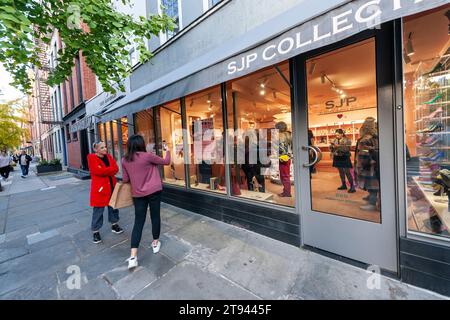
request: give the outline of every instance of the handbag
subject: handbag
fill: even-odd
[[[131,188],[131,184],[130,183],[126,183],[118,182],[115,187],[113,191],[112,195],[110,199],[109,206],[110,206],[115,209],[119,209],[129,207],[133,205],[133,200]]]

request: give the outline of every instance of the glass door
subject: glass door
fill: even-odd
[[[397,254],[394,175],[393,140],[392,120],[394,109],[392,95],[392,88],[389,84],[389,73],[394,73],[388,64],[381,67],[388,49],[380,40],[384,36],[382,31],[371,32],[362,39],[350,41],[340,45],[300,57],[297,66],[303,86],[300,90],[297,123],[301,129],[300,146],[300,160],[302,235],[304,244],[392,271],[397,271]]]

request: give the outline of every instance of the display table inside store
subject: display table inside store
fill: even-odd
[[[168,179],[164,179],[164,183],[170,184],[171,185],[175,185],[185,187],[185,181],[183,180]]]
[[[435,196],[433,191],[428,191],[418,180],[419,177],[413,177],[413,179],[425,196],[429,203],[433,206],[442,223],[450,230],[450,214],[448,208],[448,200],[447,196]]]
[[[241,192],[241,196],[244,197],[260,201],[267,201],[272,200],[274,195],[270,193],[254,192],[256,191],[245,190],[241,189],[240,192]]]
[[[209,184],[202,183],[196,184],[198,185],[190,183],[192,188],[201,190],[210,191],[218,193],[226,194],[226,190],[224,187],[220,187],[223,188],[222,190],[218,189],[211,189]]]

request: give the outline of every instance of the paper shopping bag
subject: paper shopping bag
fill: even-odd
[[[111,197],[110,200],[109,206],[110,206],[115,209],[119,209],[129,207],[133,205],[133,201],[131,187],[130,183],[126,183],[118,182],[115,187]]]

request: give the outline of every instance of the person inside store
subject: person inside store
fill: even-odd
[[[279,163],[280,179],[283,186],[283,192],[277,196],[284,197],[291,197],[291,187],[290,170],[292,155],[292,135],[288,128],[286,122],[280,121],[274,126],[278,131],[278,135],[279,143],[278,141],[279,149]]]
[[[131,252],[130,256],[127,260],[129,270],[138,267],[138,249],[141,241],[142,233],[146,218],[148,207],[150,210],[153,240],[151,246],[155,254],[159,252],[161,245],[161,241],[159,240],[161,227],[160,208],[162,188],[162,183],[159,170],[158,165],[169,165],[171,161],[170,151],[166,143],[163,143],[163,149],[166,153],[165,159],[153,153],[146,152],[146,147],[144,139],[141,135],[132,135],[127,142],[127,152],[125,156],[122,160],[123,178],[123,183],[131,183],[132,196],[135,209],[135,220],[131,240]]]
[[[244,143],[244,148],[245,162],[241,166],[246,178],[248,190],[252,191],[261,192],[265,193],[265,177],[261,173],[262,165],[259,152],[259,135],[258,131],[252,128],[253,129],[246,130],[243,137]]]
[[[370,194],[362,199],[368,202],[367,204],[360,207],[361,210],[372,211],[377,209],[379,190],[379,149],[376,119],[372,117],[367,117],[362,125],[360,129],[360,136],[357,141],[355,153],[354,165],[358,186],[363,190],[367,191]]]
[[[338,169],[341,181],[341,185],[337,190],[347,190],[346,177],[350,185],[350,190],[349,188],[348,193],[354,193],[356,192],[352,175],[351,171],[352,167],[351,158],[351,140],[347,138],[343,129],[335,129],[336,137],[332,141],[330,147],[331,154],[333,158],[333,167]]]
[[[93,207],[93,211],[91,227],[93,234],[93,241],[95,244],[102,242],[100,234],[100,230],[103,225],[103,213],[106,206],[108,209],[108,220],[111,224],[111,231],[116,234],[120,234],[125,231],[118,225],[119,219],[119,210],[113,208],[109,206],[110,199],[112,195],[116,182],[115,175],[118,173],[119,169],[117,164],[113,157],[107,153],[107,148],[105,143],[101,141],[92,144],[95,153],[88,154],[88,165],[91,177],[90,206]]]

